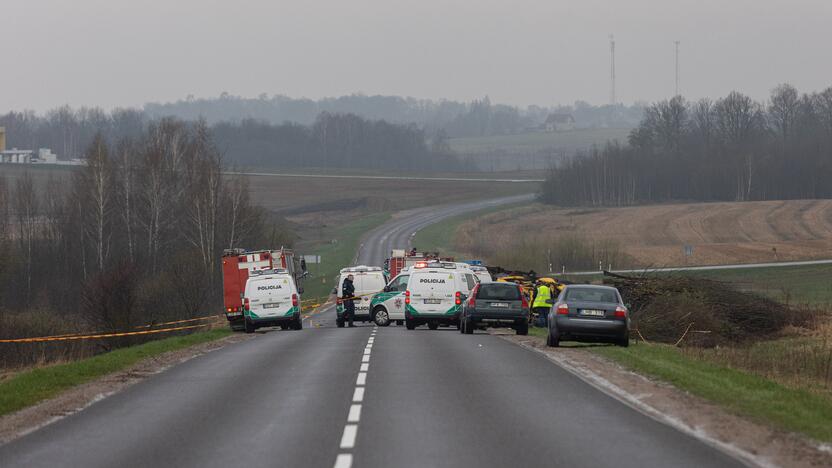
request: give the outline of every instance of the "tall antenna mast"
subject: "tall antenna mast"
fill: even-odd
[[[675,92],[674,96],[679,96],[679,47],[680,41],[676,40],[675,43]]]
[[[610,104],[614,106],[616,103],[616,86],[615,82],[616,78],[615,73],[615,42],[614,37],[611,33],[609,36],[610,46],[610,84],[611,88],[610,93]]]

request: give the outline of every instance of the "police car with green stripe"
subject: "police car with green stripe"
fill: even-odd
[[[461,305],[479,281],[467,265],[450,262],[420,262],[401,273],[388,284],[381,293],[375,295],[371,301],[371,313],[377,325],[386,326],[392,321],[404,320],[406,327],[411,330],[420,325],[426,325],[434,331],[441,325],[448,326],[458,326]]]
[[[385,278],[383,270],[379,267],[375,267],[360,265],[341,269],[334,291],[337,297],[336,308],[336,323],[339,328],[344,327],[345,323],[344,313],[345,307],[341,296],[343,289],[343,282],[350,274],[353,275],[353,283],[355,290],[354,294],[356,298],[353,302],[355,309],[355,314],[354,321],[361,322],[368,322],[374,319],[371,313],[371,306],[370,306],[372,295],[382,290],[385,285]]]
[[[275,269],[251,272],[246,283],[243,304],[244,325],[246,333],[253,333],[258,327],[280,326],[284,329],[291,328],[297,330],[302,329],[302,322],[299,291],[291,274],[286,269]]]

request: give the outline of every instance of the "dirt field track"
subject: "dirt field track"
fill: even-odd
[[[701,265],[832,258],[832,200],[763,201],[762,202],[675,204],[605,209],[553,209],[538,213],[520,212],[514,215],[513,222],[494,224],[483,222],[483,229],[504,233],[507,225],[514,231],[544,229],[552,233],[577,234],[595,239],[613,239],[619,243],[624,252],[641,266]],[[693,255],[687,259],[684,253],[684,245],[693,246]]]

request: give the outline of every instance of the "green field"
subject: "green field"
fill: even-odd
[[[219,339],[231,335],[231,331],[223,328],[153,341],[139,345],[120,349],[93,357],[70,363],[54,365],[22,372],[0,383],[0,416],[10,413],[55,396],[61,392],[75,386],[83,384],[105,375],[122,370],[142,360],[168,352]]]
[[[304,252],[310,255],[321,255],[322,264],[311,264],[307,266],[311,276],[304,282],[304,298],[323,298],[329,295],[330,290],[335,284],[335,279],[341,268],[351,265],[356,254],[361,236],[376,227],[382,224],[390,218],[390,213],[378,213],[356,219],[332,232],[332,237],[328,243],[313,245],[304,248]]]
[[[545,132],[538,132],[508,135],[502,135],[478,137],[454,138],[449,140],[452,150],[462,154],[473,153],[484,153],[494,151],[499,151],[511,153],[527,152],[555,148],[569,153],[579,150],[585,150],[595,145],[602,146],[609,141],[618,140],[622,143],[626,141],[631,129],[609,129],[578,129],[569,131],[549,133]]]
[[[718,270],[686,273],[711,279],[736,283],[741,289],[766,295],[781,302],[797,304],[832,305],[832,265],[814,265],[809,266],[775,267],[747,269]]]

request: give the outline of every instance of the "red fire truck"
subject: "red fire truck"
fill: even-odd
[[[384,263],[390,279],[394,278],[404,269],[412,266],[419,262],[423,262],[432,260],[453,261],[452,257],[440,257],[438,253],[418,252],[414,250],[407,251],[403,249],[393,249],[390,258]]]
[[[278,250],[247,251],[243,249],[228,249],[224,251],[222,259],[223,279],[224,311],[232,330],[239,331],[244,330],[243,299],[247,280],[251,272],[279,268],[287,270],[293,277],[299,293],[303,292],[301,285],[303,273],[292,250],[282,248]]]

